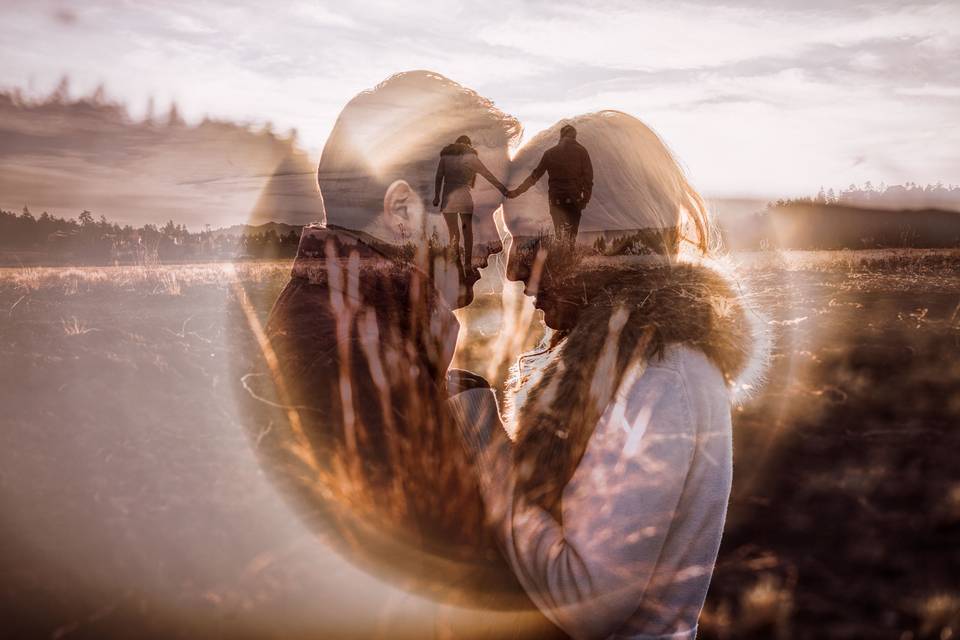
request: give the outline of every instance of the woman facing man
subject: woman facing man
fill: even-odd
[[[760,326],[731,284],[704,263],[714,240],[704,204],[658,136],[637,119],[619,112],[601,112],[572,119],[585,145],[593,151],[598,180],[575,242],[545,233],[542,199],[522,198],[504,204],[504,220],[513,237],[507,270],[509,279],[522,281],[551,331],[542,347],[519,358],[508,394],[509,423],[503,426],[494,394],[480,377],[455,370],[449,375],[450,403],[477,470],[488,521],[511,568],[541,613],[574,638],[693,639],[719,548],[731,482],[731,393],[756,373],[762,354]],[[527,173],[563,122],[525,144],[512,162],[511,175]]]

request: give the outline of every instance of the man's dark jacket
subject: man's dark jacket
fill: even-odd
[[[589,154],[585,148],[573,138],[565,137],[556,145],[545,152],[536,168],[518,189],[522,192],[537,182],[546,171],[548,175],[548,192],[551,203],[570,198],[579,204],[581,208],[586,206],[592,196],[593,180],[593,168]]]

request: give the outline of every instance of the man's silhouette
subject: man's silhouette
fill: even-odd
[[[517,617],[538,628],[526,638],[554,632],[522,590],[486,526],[478,486],[447,405],[447,378],[460,328],[453,310],[471,302],[473,281],[450,252],[435,250],[434,237],[443,242],[443,225],[420,201],[433,183],[437,149],[467,130],[488,166],[506,172],[509,145],[519,133],[519,123],[474,92],[433,72],[411,72],[397,75],[356,96],[342,111],[323,151],[316,175],[324,203],[324,223],[304,226],[291,277],[278,298],[263,329],[265,355],[245,380],[249,425],[262,463],[313,530],[351,562],[400,586],[445,602],[517,611]],[[473,268],[486,266],[490,252],[501,248],[491,217],[502,201],[501,193],[484,185],[473,192],[475,222]]]
[[[593,169],[589,153],[576,139],[577,132],[573,126],[568,124],[561,128],[559,143],[544,153],[539,163],[528,177],[515,189],[508,191],[507,197],[514,198],[524,193],[540,179],[544,173],[548,173],[548,185],[549,209],[557,237],[565,237],[572,242],[577,235],[583,210],[589,202],[593,186]]]

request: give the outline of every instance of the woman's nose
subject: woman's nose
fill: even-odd
[[[488,245],[489,249],[487,255],[498,254],[503,253],[504,247],[501,241],[498,240]]]
[[[489,263],[489,259],[491,255],[500,253],[504,250],[501,242],[498,241],[490,243],[485,246],[483,251],[479,254],[480,260],[480,268],[486,268]]]

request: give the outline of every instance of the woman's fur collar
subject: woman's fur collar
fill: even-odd
[[[561,490],[577,465],[594,427],[631,366],[659,357],[670,344],[684,344],[702,351],[721,371],[735,401],[756,387],[762,377],[768,349],[765,320],[748,306],[743,288],[706,264],[682,264],[667,266],[632,266],[628,268],[602,269],[578,275],[578,283],[591,293],[579,313],[574,327],[552,344],[522,357],[515,366],[507,397],[507,412],[518,443],[517,452],[530,481],[531,497],[548,496],[543,506],[553,508]],[[541,474],[553,475],[555,479],[547,483]]]

